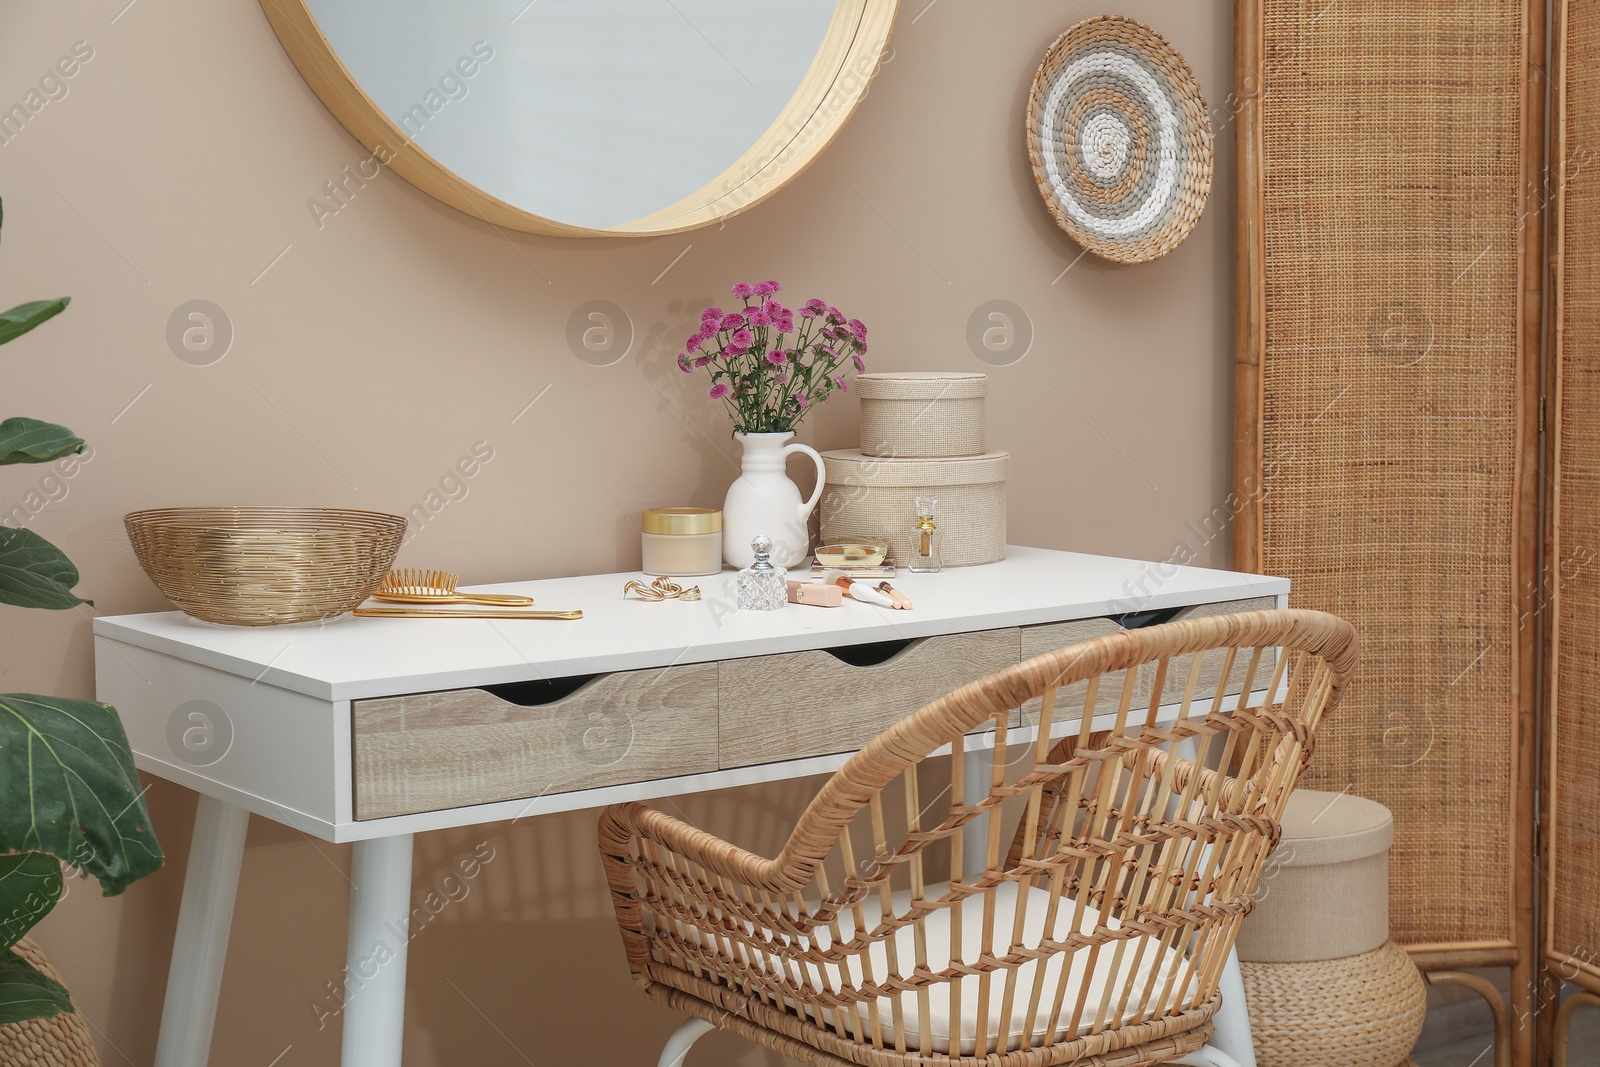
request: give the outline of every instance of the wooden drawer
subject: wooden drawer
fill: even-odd
[[[1212,616],[1272,609],[1277,605],[1276,597],[1265,597],[1214,603],[1187,609],[1178,616],[1183,619],[1195,619]],[[1227,652],[1218,650],[1204,653],[1195,690],[1195,699],[1210,699],[1215,695]],[[1191,656],[1169,664],[1167,681],[1164,688],[1163,704],[1181,703],[1191,668]],[[1249,661],[1249,655],[1237,655],[1224,695],[1237,695],[1242,688]],[[1270,683],[1277,659],[1276,650],[1269,650],[1263,654],[1254,683],[1256,689],[1263,689]],[[1154,682],[1154,671],[1146,667],[1141,673],[1135,706],[1148,705]]]
[[[1020,632],[1021,660],[1026,660],[1085,641],[1119,632],[1124,628],[1110,618],[1091,618],[1025,627]],[[1087,691],[1087,680],[1057,690],[1054,720],[1078,719]],[[1115,713],[1121,695],[1117,687],[1103,687],[1097,695],[1096,704],[1097,712]],[[1040,701],[1036,698],[1022,707],[1022,723],[1033,727],[1039,723]]]
[[[498,687],[495,692],[473,689],[360,701],[353,704],[355,818],[365,820],[704,772],[717,769],[717,664],[711,663],[602,675],[594,678]]]
[[[725,661],[720,664],[720,763],[724,768],[858,750],[888,726],[940,696],[979,678],[1012,665],[1018,661],[1019,630],[1011,629],[938,636],[892,646],[866,646],[828,651],[811,651]],[[870,663],[881,654],[889,658]]]
[[[1022,628],[1020,638],[1022,660],[1119,631],[1124,628],[1111,618],[1094,618]],[[1175,614],[1173,619],[1187,619],[1275,608],[1275,596],[1214,603],[1185,608]],[[1215,693],[1226,652],[1211,652],[1204,654],[1195,698],[1208,698]],[[1084,680],[1058,691],[1055,718],[1075,720],[1081,710],[1088,684]],[[1188,681],[1189,662],[1169,664],[1164,703],[1179,703]],[[1135,711],[1148,706],[1155,679],[1155,667],[1147,664],[1138,671],[1130,707]],[[1102,685],[1096,701],[1096,714],[1115,714],[1120,702],[1121,685]],[[1264,654],[1257,678],[1257,689],[1270,681],[1277,654],[1271,652]],[[1233,695],[1241,689],[1248,658],[1237,658],[1227,693]],[[1036,699],[1023,706],[1022,722],[1027,725],[1037,725],[1040,703]]]

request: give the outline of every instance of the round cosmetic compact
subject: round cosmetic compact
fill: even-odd
[[[645,510],[642,515],[641,534],[644,572],[651,575],[684,577],[717,574],[722,570],[722,514],[719,509],[694,507],[665,507]]]

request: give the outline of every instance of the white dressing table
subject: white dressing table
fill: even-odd
[[[582,621],[340,619],[326,624],[260,628],[217,627],[172,612],[95,620],[97,697],[120,710],[140,769],[201,794],[156,1057],[156,1067],[205,1067],[249,816],[252,812],[332,842],[354,842],[347,967],[362,974],[361,994],[345,1006],[342,1062],[348,1067],[400,1067],[407,944],[391,932],[407,928],[413,833],[826,773],[896,718],[962,683],[1052,648],[1172,616],[1287,606],[1287,579],[1016,547],[1003,563],[894,579],[916,608],[897,612],[861,604],[757,613],[732,610],[731,574],[699,580],[705,600],[650,603],[621,596],[630,574],[587,576],[484,587],[533,595],[541,608],[582,608]],[[1242,985],[1225,982],[1217,1044],[1251,1067]],[[386,946],[375,976],[367,978],[378,945]]]

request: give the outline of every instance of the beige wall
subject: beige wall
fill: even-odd
[[[1223,543],[1202,544],[1192,529],[1227,493],[1231,375],[1230,128],[1220,121],[1218,195],[1192,239],[1163,262],[1118,270],[1079,255],[1042,209],[1024,158],[1021,112],[1037,60],[1054,35],[1088,13],[1080,4],[907,0],[893,42],[895,54],[842,138],[794,186],[724,227],[651,240],[580,242],[500,234],[383,175],[319,230],[305,202],[363,153],[306,89],[253,2],[20,0],[6,6],[0,40],[0,104],[11,105],[79,39],[95,56],[0,154],[6,220],[0,272],[3,303],[71,293],[67,315],[4,351],[5,412],[60,420],[91,440],[95,456],[31,524],[71,553],[100,614],[156,610],[165,604],[134,563],[118,520],[134,507],[200,502],[345,504],[400,511],[419,501],[476,441],[490,442],[495,459],[414,538],[402,561],[457,569],[478,582],[636,567],[636,512],[645,505],[718,501],[734,471],[724,418],[672,365],[669,346],[690,331],[695,312],[737,279],[781,278],[794,296],[823,295],[871,324],[878,368],[984,369],[965,344],[966,319],[982,301],[1007,298],[1028,311],[1037,339],[1021,363],[991,372],[991,441],[1014,454],[1010,520],[1015,543],[1164,559],[1182,542],[1204,562],[1225,563]],[[593,845],[592,812],[420,838],[415,879],[419,890],[483,840],[498,858],[413,942],[407,1064],[650,1063],[674,1019],[632,990],[612,927]],[[251,829],[212,1063],[288,1067],[335,1064],[337,1026],[319,1031],[310,1004],[341,971],[348,851],[256,819]],[[156,782],[148,796],[170,863],[115,901],[80,881],[39,931],[100,1035],[107,1064],[150,1063],[188,842],[192,795]],[[91,695],[89,614],[4,611],[4,689]],[[1229,5],[1178,0],[1120,0],[1109,8],[1153,23],[1187,56],[1220,114],[1230,82]],[[681,801],[687,814],[756,847],[773,849],[815,782]],[[569,313],[596,297],[626,308],[639,336],[629,357],[606,369],[581,363],[564,340]],[[220,304],[237,333],[230,353],[211,367],[181,363],[165,341],[168,315],[194,297]],[[850,445],[855,413],[847,399],[808,422],[802,438],[824,448]],[[774,1063],[731,1037],[704,1041],[695,1065]],[[9,468],[0,507],[23,501],[42,470]]]

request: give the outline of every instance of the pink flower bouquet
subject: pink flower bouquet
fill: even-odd
[[[724,402],[739,434],[791,432],[813,406],[825,402],[836,391],[846,391],[846,376],[852,369],[864,372],[867,328],[859,319],[846,319],[839,310],[816,298],[793,311],[774,298],[781,288],[775,280],[756,284],[738,283],[731,292],[743,302],[742,308],[726,312],[718,306],[704,309],[699,330],[688,339],[677,363],[686,374],[705,367],[711,379],[710,397]]]

